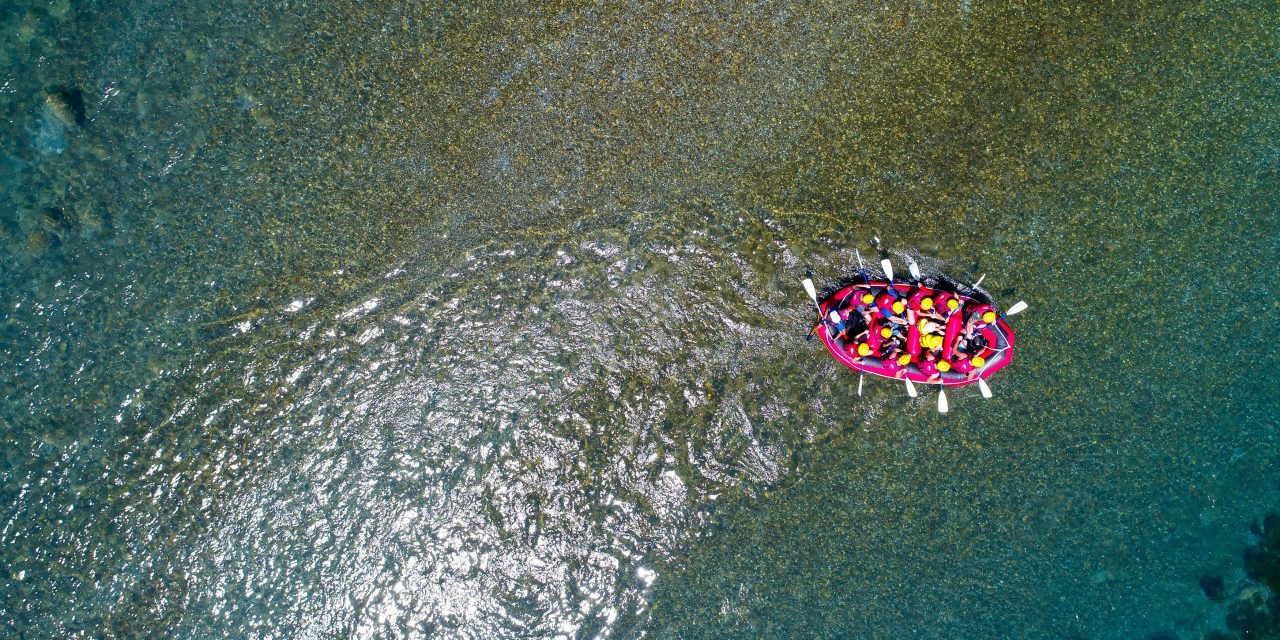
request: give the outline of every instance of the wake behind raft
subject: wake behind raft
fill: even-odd
[[[887,258],[881,262],[888,280],[871,280],[862,269],[863,282],[851,284],[820,301],[810,279],[802,281],[818,310],[820,320],[814,331],[836,359],[855,371],[904,381],[911,398],[917,395],[914,383],[939,384],[938,411],[949,411],[944,388],[978,383],[985,399],[993,396],[985,379],[1009,364],[1013,359],[1015,335],[1005,318],[1028,308],[1025,302],[1018,302],[1002,315],[992,303],[974,294],[981,279],[965,293],[924,285],[916,264],[909,264],[915,284],[893,282],[892,263]],[[863,390],[859,377],[859,396]]]

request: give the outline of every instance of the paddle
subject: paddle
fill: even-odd
[[[985,278],[985,274],[983,274],[968,290],[963,297],[968,297],[972,294]],[[946,319],[949,319],[951,315],[955,313],[960,310],[963,306],[959,306],[954,310],[952,310],[947,314]]]
[[[965,297],[967,297],[971,295],[981,283],[985,278],[985,274],[983,274],[974,284],[970,286],[969,290],[966,292]]]
[[[864,282],[869,286],[869,277],[868,277],[859,252],[855,248],[855,254],[858,260],[860,270],[864,278]]]
[[[915,282],[921,282],[923,278],[920,270],[918,264],[913,261],[908,260],[908,267],[911,275]]]
[[[1016,303],[1006,311],[1003,317],[1014,315],[1023,311],[1027,309],[1029,305],[1024,301],[1020,301]]]
[[[803,278],[802,283],[807,293],[815,305],[815,308],[820,312],[820,307],[818,302],[816,290],[812,281],[810,278]]]
[[[917,391],[912,381],[908,378],[904,378],[906,385],[907,392],[910,398],[914,398],[918,396]]]
[[[949,410],[949,405],[946,397],[944,384],[940,382],[940,390],[938,400],[937,409],[939,413],[947,413]]]
[[[894,276],[893,268],[890,259],[886,258],[881,261],[882,268],[885,272],[889,282],[887,289],[889,293],[893,296],[896,301],[899,297],[893,284]]]
[[[863,394],[863,383],[864,371],[860,369],[859,381],[858,386],[858,395],[860,398]]]
[[[992,391],[983,378],[978,378],[978,384],[982,395],[985,399],[989,399],[993,397]]]
[[[822,323],[820,306],[818,302],[816,290],[811,279],[806,277],[801,281],[807,293],[815,305],[819,315],[818,325],[813,326],[806,339],[807,341],[811,341],[818,327]]]

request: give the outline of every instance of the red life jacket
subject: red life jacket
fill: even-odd
[[[929,295],[927,293],[924,289],[920,289],[908,299],[908,308],[916,311],[920,311],[920,302]]]
[[[892,306],[896,300],[892,295],[885,293],[879,296],[876,301],[876,304],[881,313],[886,317],[896,315],[893,313]]]
[[[983,321],[980,318],[986,313],[995,311],[994,307],[989,304],[975,304],[965,307],[966,319],[977,318],[978,322],[974,325],[976,330],[981,330],[990,324]]]

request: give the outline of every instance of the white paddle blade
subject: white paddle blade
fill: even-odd
[[[861,258],[860,253],[856,248],[855,250],[855,254],[857,257],[860,269],[864,269],[863,263]]]
[[[912,381],[908,378],[904,378],[906,385],[907,392],[910,398],[914,398],[918,396],[917,391]]]
[[[981,283],[982,283],[985,278],[985,274],[984,274],[972,285],[972,289],[976,290]]]
[[[1023,311],[1027,309],[1029,305],[1024,301],[1020,301],[1016,303],[1006,311],[1005,315],[1008,316],[1014,315]]]
[[[864,378],[861,372],[859,376],[858,389],[858,395],[860,398],[863,394],[863,382]]]
[[[922,275],[918,264],[913,261],[909,261],[908,264],[909,271],[914,279],[918,281],[922,279]]]
[[[893,268],[890,259],[883,259],[881,263],[883,271],[891,282],[894,278]]]
[[[939,390],[937,409],[939,413],[947,413],[949,410],[949,406],[944,387]]]
[[[818,303],[817,294],[813,283],[810,279],[806,278],[801,281],[806,291],[816,305]]]
[[[993,397],[992,391],[984,379],[978,377],[978,385],[983,398],[988,399]]]

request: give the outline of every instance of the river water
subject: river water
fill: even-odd
[[[0,628],[6,636],[243,638],[860,637],[1196,638],[1224,625],[1229,602],[1209,600],[1197,581],[1220,575],[1231,595],[1249,592],[1240,558],[1253,522],[1280,505],[1277,349],[1277,6],[1273,3],[1133,3],[1105,8],[1044,3],[583,3],[181,2],[4,2],[0,45],[4,204],[0,209],[0,573]],[[814,318],[799,281],[809,268],[826,289],[851,279],[862,256],[918,259],[930,274],[983,285],[1003,307],[1025,298],[1015,362],[992,380],[994,400],[958,388],[946,417],[884,380],[858,380],[804,336]]]

